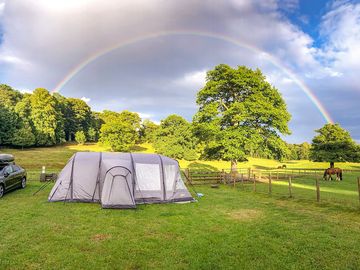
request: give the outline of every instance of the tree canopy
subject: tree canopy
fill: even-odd
[[[127,111],[124,111],[120,113],[109,111],[104,111],[104,113],[100,115],[100,118],[103,119],[104,123],[101,127],[100,132],[100,137],[99,142],[106,146],[110,147],[114,151],[129,151],[135,144],[139,136],[138,132],[140,127],[140,122],[141,120],[138,114]]]
[[[159,129],[159,125],[158,125],[151,121],[147,119],[146,119],[141,123],[140,134],[140,141],[152,143],[154,142],[156,138],[157,130]]]
[[[171,115],[161,121],[160,126],[156,132],[156,136],[154,142],[154,146],[157,153],[165,155],[173,158],[191,160],[195,160],[197,157],[195,147],[196,149],[196,139],[192,132],[191,124],[182,117],[177,115]]]
[[[328,123],[330,124],[326,124],[321,128],[316,131],[317,135],[313,138],[311,147],[310,152],[310,156],[311,160],[316,161],[339,162],[360,162],[360,150],[359,145],[356,144],[351,137],[349,132],[344,129],[338,124],[332,124]]]
[[[290,134],[288,123],[291,117],[287,110],[286,104],[277,89],[268,83],[260,70],[252,70],[241,65],[234,69],[227,65],[222,64],[207,73],[205,86],[197,93],[197,103],[199,108],[193,119],[197,136],[206,142],[203,154],[205,158],[229,160],[234,164],[238,161],[245,161],[247,156],[257,155],[272,158],[281,159],[289,153],[285,142],[280,138],[279,134]]]

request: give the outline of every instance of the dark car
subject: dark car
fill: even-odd
[[[0,199],[4,194],[4,193],[10,190],[18,188],[25,188],[26,186],[26,179],[27,175],[25,170],[19,166],[13,163],[9,163],[11,164],[0,164]]]

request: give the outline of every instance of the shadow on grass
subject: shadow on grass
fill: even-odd
[[[142,152],[147,150],[148,148],[137,145],[136,145],[132,147],[131,147],[130,151],[133,152]]]
[[[257,165],[253,165],[252,167],[253,169],[264,170],[272,169],[276,169],[278,167],[272,167]]]
[[[197,162],[192,162],[194,163],[190,163],[188,167],[191,170],[207,171],[216,172],[214,171],[218,171],[220,170],[215,167],[210,165]]]

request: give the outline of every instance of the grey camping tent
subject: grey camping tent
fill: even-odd
[[[49,195],[49,202],[62,201],[95,202],[100,202],[103,208],[135,208],[137,204],[175,202],[189,202],[194,200],[184,184],[182,180],[177,160],[160,155],[154,154],[130,153],[107,153],[85,152],[79,152],[72,156],[59,175],[57,180]]]

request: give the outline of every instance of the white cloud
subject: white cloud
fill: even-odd
[[[358,74],[360,70],[360,51],[359,47],[360,41],[360,3],[356,4],[350,2],[340,1],[342,2],[336,1],[332,8],[323,18],[323,21],[321,27],[321,33],[326,42],[323,50],[320,55],[328,62],[331,68],[336,74],[347,73],[354,73]]]
[[[5,7],[5,2],[0,1],[0,19],[2,15],[3,15]]]
[[[92,99],[85,97],[83,97],[80,99],[87,103],[89,103],[91,100]]]
[[[155,115],[147,113],[137,112],[139,114],[140,118],[145,119],[150,119]]]
[[[24,67],[29,65],[29,63],[23,59],[20,58],[12,55],[0,54],[0,62]]]
[[[188,73],[187,73],[182,77],[178,79],[176,79],[174,83],[181,86],[190,87],[194,89],[199,89],[199,88],[204,86],[205,84],[206,74],[206,70],[202,70],[200,71],[196,71]]]
[[[32,93],[33,91],[27,88],[17,88],[17,90],[24,94],[27,93]]]

